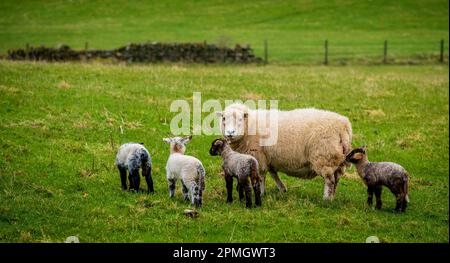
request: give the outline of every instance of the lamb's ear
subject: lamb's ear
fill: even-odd
[[[244,118],[247,118],[248,117],[248,113],[246,111],[244,114]]]
[[[224,112],[215,112],[217,117],[222,117],[223,113]]]
[[[167,143],[171,143],[171,139],[169,138],[163,138],[163,141]]]
[[[188,135],[190,136],[187,136],[182,139],[182,143],[185,144],[186,144],[190,141],[192,140],[192,135]]]
[[[353,159],[359,160],[363,158],[363,154],[361,153],[357,153],[353,155]]]

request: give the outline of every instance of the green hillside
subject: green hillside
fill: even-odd
[[[385,39],[389,40],[389,54],[394,57],[411,57],[426,54],[437,54],[439,50],[439,42],[443,37],[448,43],[448,1],[444,0],[423,1],[419,0],[385,1],[378,0],[368,1],[349,0],[333,1],[205,1],[30,1],[15,1],[5,0],[0,2],[0,53],[5,53],[9,48],[23,47],[27,43],[34,45],[44,44],[54,46],[62,42],[76,48],[83,48],[87,40],[90,48],[113,48],[131,42],[158,41],[170,42],[191,41],[206,41],[214,43],[229,44],[239,43],[252,45],[258,55],[262,55],[263,41],[268,39],[270,60],[297,62],[322,62],[324,39],[330,39],[330,59],[378,57],[382,55],[383,43]]]

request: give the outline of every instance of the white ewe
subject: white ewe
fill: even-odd
[[[243,104],[233,104],[217,115],[221,117],[221,129],[223,136],[228,139],[233,150],[252,155],[258,160],[261,179],[261,193],[265,192],[265,173],[269,171],[281,191],[286,191],[286,187],[281,181],[277,174],[278,170],[292,176],[302,178],[312,178],[318,175],[322,176],[325,182],[323,199],[333,199],[339,178],[344,172],[345,166],[350,165],[345,160],[346,155],[351,149],[352,128],[348,118],[332,112],[314,109],[298,109],[290,111],[279,111],[251,110]],[[269,132],[277,132],[277,140],[275,144],[270,146],[261,145],[260,139],[264,137],[257,126],[265,119],[269,119],[271,112],[276,114],[277,130]],[[252,135],[247,131],[257,131]]]

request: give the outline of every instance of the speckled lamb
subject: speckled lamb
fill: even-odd
[[[154,191],[152,177],[152,160],[148,150],[144,147],[142,143],[126,143],[120,147],[116,156],[116,165],[119,171],[121,179],[122,188],[127,191],[127,183],[126,179],[127,169],[129,173],[129,191],[139,191],[140,182],[139,169],[142,168],[142,175],[146,180],[148,188],[148,193]]]
[[[238,181],[237,189],[239,193],[239,197],[242,202],[245,190],[246,204],[246,208],[252,208],[252,202],[250,180],[254,190],[255,198],[255,206],[261,206],[261,198],[260,181],[258,161],[253,156],[245,154],[241,154],[232,150],[226,140],[222,139],[217,139],[212,142],[210,150],[210,155],[215,156],[220,154],[223,160],[222,167],[224,171],[227,191],[227,202],[233,202],[232,191],[233,177],[237,177]]]
[[[361,147],[353,150],[347,155],[346,160],[351,163],[355,164],[358,173],[368,188],[368,199],[367,201],[370,206],[372,205],[373,193],[375,193],[376,199],[376,208],[381,209],[382,205],[381,194],[383,185],[389,188],[396,197],[396,206],[395,210],[398,212],[404,212],[406,209],[408,201],[409,203],[408,190],[409,174],[403,167],[398,164],[390,162],[369,162],[366,151],[366,146]]]

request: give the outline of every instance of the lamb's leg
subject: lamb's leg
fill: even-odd
[[[239,200],[242,202],[244,198],[244,188],[242,184],[238,182],[237,184],[237,188],[239,195]]]
[[[229,175],[225,174],[226,187],[227,191],[227,203],[232,203],[233,201],[232,193],[233,183],[233,178]]]
[[[382,207],[381,192],[382,194],[382,186],[380,185],[378,186],[376,186],[374,190],[376,199],[376,209],[381,209]]]
[[[189,191],[187,187],[186,186],[182,180],[182,190],[184,198],[185,201],[189,201]]]
[[[276,183],[276,184],[278,188],[281,192],[286,192],[287,190],[286,186],[283,183],[279,177],[276,171],[272,170],[269,170],[270,173],[272,177]]]
[[[391,185],[390,189],[392,192],[396,197],[396,206],[395,211],[400,213],[405,211],[407,206],[406,193],[405,189],[406,189],[404,180],[395,180],[393,184],[394,185]]]
[[[246,179],[239,182],[241,186],[241,188],[244,188],[246,201],[246,208],[252,208],[252,199],[250,183],[248,178],[246,178]]]
[[[397,194],[396,197],[396,206],[395,211],[398,212],[402,212],[402,210],[403,202],[401,194]]]
[[[121,182],[122,188],[123,190],[127,190],[127,177],[126,179],[127,175],[126,168],[123,167],[118,165],[117,167],[119,171],[120,175]]]
[[[154,192],[154,189],[152,177],[152,170],[151,166],[149,167],[145,167],[144,165],[143,170],[143,174],[145,178],[148,188],[148,189],[147,193]]]
[[[405,194],[405,198],[404,196],[402,203],[403,201],[402,206],[401,212],[405,212],[407,207],[408,201],[407,203],[406,196]]]
[[[191,185],[191,191],[192,195],[191,204],[194,206],[199,207],[201,206],[200,197],[200,187],[198,183],[197,182],[193,182]]]
[[[168,179],[169,195],[170,198],[173,198],[175,193],[176,183],[176,179]]]
[[[373,202],[374,187],[370,186],[368,186],[367,191],[368,195],[367,204],[370,206],[372,206]]]
[[[255,205],[257,206],[261,206],[261,197],[260,186],[259,181],[257,181],[253,183],[253,189],[255,196]]]
[[[135,191],[138,192],[139,190],[140,181],[139,168],[134,168],[136,169],[131,169],[129,174],[130,188],[131,191]]]
[[[407,206],[406,195],[403,190],[403,185],[400,185],[398,192],[393,192],[396,197],[396,206],[395,211],[400,213],[405,211]]]
[[[205,183],[204,178],[202,175],[199,179],[199,197],[198,204],[201,208],[202,204],[203,196],[203,192],[205,188]]]

